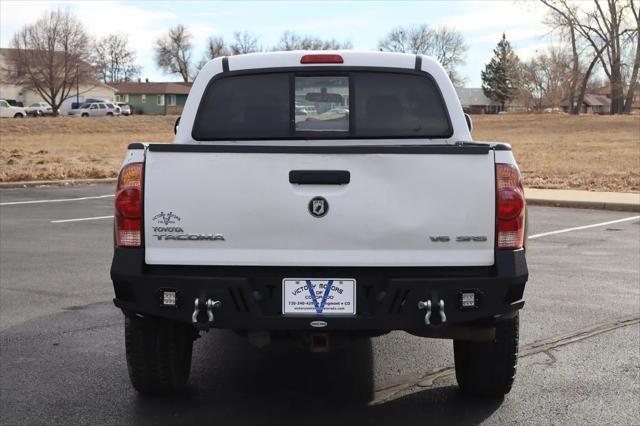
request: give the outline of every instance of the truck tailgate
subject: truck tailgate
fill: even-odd
[[[324,266],[480,266],[494,264],[495,203],[494,152],[488,149],[482,152],[440,153],[367,153],[213,152],[175,149],[170,152],[150,149],[146,155],[144,184],[144,243],[146,264],[189,265]],[[349,184],[291,184],[289,173],[293,171],[349,171]],[[314,197],[322,197],[326,202],[324,215],[316,218],[311,211]]]

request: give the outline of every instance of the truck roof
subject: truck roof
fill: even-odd
[[[300,60],[304,55],[339,55],[344,59],[342,64],[333,63],[319,64],[312,64],[319,66],[344,66],[348,67],[359,66],[401,68],[415,68],[416,60],[416,54],[388,52],[342,50],[333,50],[311,51],[298,50],[294,51],[283,51],[254,53],[227,57],[230,71],[246,69],[277,67],[292,67],[301,65]],[[429,68],[441,66],[432,58],[424,55],[420,55],[423,65],[423,69],[428,72]],[[220,61],[217,57],[211,62]]]

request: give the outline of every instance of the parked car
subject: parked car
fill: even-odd
[[[111,272],[116,304],[124,313],[124,342],[129,375],[134,388],[142,393],[167,393],[183,389],[190,373],[193,343],[200,333],[213,328],[234,330],[259,347],[282,335],[302,341],[314,352],[325,352],[342,343],[401,330],[420,337],[452,339],[456,377],[463,394],[499,397],[511,391],[518,358],[519,315],[528,274],[525,253],[526,205],[521,175],[509,144],[471,141],[472,121],[463,113],[454,87],[442,66],[425,55],[343,51],[330,54],[319,52],[284,52],[217,58],[203,67],[197,76],[172,143],[134,143],[129,145],[115,192],[114,249]],[[318,104],[318,110],[347,101],[353,118],[322,117],[296,122],[294,99],[304,96]],[[312,373],[321,378],[326,371],[315,369]],[[413,368],[420,370],[422,357]]]
[[[7,118],[7,117],[18,118],[23,118],[27,116],[27,113],[24,107],[18,107],[10,105],[6,100],[0,100],[0,117]]]
[[[120,114],[121,116],[121,107],[116,104],[118,103],[109,102],[105,102],[108,108],[116,110],[115,111],[115,115],[119,116]]]
[[[82,117],[99,116],[114,116],[119,115],[120,112],[118,107],[111,103],[101,102],[96,102],[92,103],[86,103],[82,105],[78,108],[70,111],[69,115]]]
[[[26,109],[27,114],[34,116],[34,117],[39,116],[49,115],[53,115],[53,111],[50,105],[44,102],[35,102],[28,106]]]
[[[349,108],[340,106],[338,107],[331,108],[329,111],[326,111],[330,113],[349,114]]]
[[[123,102],[119,102],[118,101],[117,106],[120,107],[121,113],[121,115],[127,116],[131,115],[131,108],[129,104]]]

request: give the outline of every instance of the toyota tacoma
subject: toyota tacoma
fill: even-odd
[[[471,141],[472,119],[465,114],[446,71],[434,60],[423,55],[345,51],[324,52],[296,51],[263,53],[217,58],[208,62],[197,75],[176,127],[174,144],[136,143],[130,145],[117,182],[115,205],[115,248],[111,270],[116,306],[124,312],[127,366],[133,387],[143,393],[167,393],[181,390],[188,382],[194,340],[210,328],[234,330],[261,345],[280,335],[301,340],[314,351],[326,351],[339,342],[401,330],[420,337],[453,339],[456,377],[462,393],[496,397],[510,392],[516,369],[520,311],[528,273],[525,258],[526,206],[521,176],[509,144]]]

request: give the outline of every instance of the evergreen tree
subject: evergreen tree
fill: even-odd
[[[514,98],[517,90],[519,63],[519,59],[513,50],[504,33],[494,50],[494,55],[489,64],[485,65],[485,70],[481,72],[482,84],[482,88],[485,95],[492,100],[500,103],[502,111],[504,109],[505,103]]]

